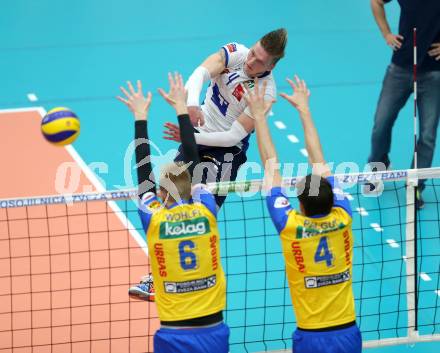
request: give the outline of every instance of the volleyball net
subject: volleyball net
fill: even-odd
[[[155,304],[128,299],[128,287],[150,271],[146,244],[136,207],[137,190],[117,190],[107,192],[0,200],[0,353],[11,352],[152,352],[152,338],[159,325]],[[362,332],[365,347],[440,340],[440,190],[440,167],[415,171],[405,170],[372,173],[337,175],[344,191],[351,202],[353,213],[354,252],[353,281],[357,320]],[[231,329],[230,352],[291,351],[291,333],[296,326],[279,238],[266,209],[261,180],[214,184],[209,186],[215,192],[230,193],[219,214],[218,221],[221,238],[221,256],[227,279],[227,306],[224,317]],[[423,193],[426,203],[423,210],[416,210],[414,189],[418,178],[426,179],[426,187]],[[383,192],[379,195],[363,195],[365,181],[383,182]],[[294,192],[295,178],[283,180],[290,193],[293,206],[298,206]]]

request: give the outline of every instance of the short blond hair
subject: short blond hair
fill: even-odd
[[[166,165],[162,168],[160,178],[159,184],[162,190],[166,191],[169,195],[174,201],[189,200],[191,197],[191,177],[189,173],[188,169],[184,162],[174,162]]]
[[[261,46],[265,49],[267,53],[273,57],[273,64],[276,64],[280,59],[284,57],[285,51],[287,44],[287,30],[283,28],[278,29],[268,33],[261,38],[260,41]]]

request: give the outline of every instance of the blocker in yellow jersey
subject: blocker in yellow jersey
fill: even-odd
[[[341,325],[355,320],[354,301],[351,285],[352,281],[352,248],[353,240],[351,228],[351,211],[347,200],[338,201],[335,197],[334,206],[329,214],[321,217],[308,217],[301,214],[291,208],[288,202],[281,208],[274,207],[276,200],[282,198],[286,199],[280,188],[274,188],[267,202],[272,218],[276,220],[280,234],[292,301],[295,311],[299,328],[314,329]],[[333,177],[328,177],[328,181],[333,184]]]
[[[193,170],[200,162],[193,130],[186,105],[186,94],[181,74],[168,75],[170,86],[169,94],[159,88],[159,92],[176,111],[183,143],[184,162],[170,163],[161,168],[158,189],[152,172],[150,141],[148,137],[148,112],[152,97],[151,91],[144,97],[141,80],[137,82],[137,92],[129,81],[128,91],[120,87],[126,98],[118,97],[128,107],[135,117],[135,142],[136,166],[138,179],[139,213],[146,235],[150,258],[150,264],[154,277],[155,297],[161,326],[154,336],[154,352],[159,353],[229,353],[229,329],[223,321],[223,310],[225,306],[226,288],[224,273],[220,264],[219,237],[216,220],[217,211],[214,195],[203,185],[195,185],[191,190]],[[140,297],[151,298],[152,286],[142,281],[138,286],[129,289],[129,294],[136,294]]]
[[[264,101],[264,86],[262,92],[256,84],[254,91],[245,97],[254,116],[260,155],[265,171],[266,179],[272,186],[266,200],[270,215],[275,226],[280,235],[292,302],[296,315],[298,326],[292,337],[293,349],[294,353],[360,353],[362,349],[362,338],[355,321],[355,309],[352,288],[352,267],[353,245],[351,210],[350,205],[342,190],[335,185],[335,180],[324,158],[319,138],[310,113],[309,100],[310,93],[305,82],[295,75],[294,81],[288,78],[288,83],[293,89],[293,94],[280,93],[298,111],[303,128],[308,158],[313,172],[295,183],[300,212],[292,208],[286,195],[281,188],[283,184],[278,165],[278,157],[270,134],[265,115],[269,108]]]
[[[218,312],[224,309],[226,300],[226,284],[223,270],[220,264],[220,250],[219,235],[215,215],[216,209],[214,197],[204,186],[200,185],[193,188],[193,197],[194,203],[180,202],[168,207],[157,207],[158,199],[154,194],[145,194],[140,212],[143,225],[146,232],[156,293],[155,299],[161,321],[168,321],[185,320],[204,316]]]

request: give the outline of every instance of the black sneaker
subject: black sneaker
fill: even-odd
[[[416,199],[416,208],[419,209],[423,209],[425,205],[425,201],[424,201],[420,190],[417,190]]]

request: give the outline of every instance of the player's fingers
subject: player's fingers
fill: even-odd
[[[168,102],[170,102],[169,96],[168,95],[162,88],[158,88],[158,91],[161,96]]]
[[[164,124],[166,125],[165,126],[169,129],[173,131],[177,132],[179,131],[179,127],[176,125],[172,123],[168,122]]]
[[[132,83],[130,82],[132,81],[127,81],[127,84],[130,92],[133,96],[135,93]]]
[[[435,48],[429,50],[428,53],[432,56],[438,54],[440,54],[440,46],[436,47],[433,47]]]
[[[198,122],[199,126],[203,126],[205,123],[204,116],[202,112],[199,113],[199,118]]]
[[[282,92],[282,93],[279,94],[281,97],[289,101],[290,101],[290,96],[287,94]]]
[[[301,80],[301,84],[304,91],[308,91],[307,90],[306,82],[303,80]]]
[[[147,93],[147,94],[146,102],[148,107],[151,103],[152,99],[152,94],[150,91]]]
[[[138,93],[142,94],[142,84],[140,80],[137,80],[137,85]]]
[[[176,138],[173,137],[163,136],[164,137],[162,138],[167,140],[179,142]]]
[[[131,96],[125,89],[124,87],[120,86],[120,89],[122,93],[124,93],[125,96],[129,99]]]
[[[261,96],[264,96],[266,92],[268,82],[266,79],[263,83],[262,87]]]
[[[271,109],[273,105],[276,101],[274,98],[273,100],[269,101],[265,101],[265,110],[264,108],[265,112],[265,115],[267,115]]]
[[[184,87],[183,82],[183,78],[181,74],[179,72],[178,74],[178,84],[180,88]]]
[[[176,133],[178,132],[178,128],[177,130],[174,126],[172,126],[165,124],[164,127],[171,133]]]
[[[165,134],[164,136],[174,139],[178,139],[180,138],[180,134],[177,134],[173,132],[167,131],[166,130],[162,132]]]
[[[244,94],[243,97],[248,105],[250,104],[250,91],[246,89],[246,93],[248,94]]]
[[[168,72],[168,79],[170,87],[170,90],[173,86],[174,88],[174,82],[173,77],[171,72]]]
[[[258,78],[255,78],[254,83],[254,91],[255,95],[257,95],[258,97],[259,93],[259,82]]]
[[[397,38],[401,41],[405,40],[403,39],[405,38],[401,35],[399,34],[395,36],[397,37],[395,38]]]
[[[295,84],[291,79],[288,78],[286,79],[287,81],[294,91],[298,90],[297,89],[296,85]]]
[[[179,72],[176,72],[175,80],[177,85],[179,88],[179,90],[181,90],[183,86],[182,82],[182,78]]]
[[[244,95],[246,96],[251,94],[251,92],[248,86],[247,85],[243,85],[244,89],[247,94],[248,95]]]
[[[116,96],[117,99],[127,105],[128,105],[129,102],[125,99],[119,96]]]

